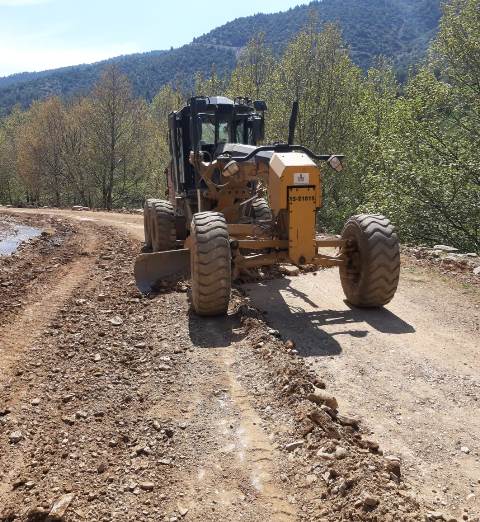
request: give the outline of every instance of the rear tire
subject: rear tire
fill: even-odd
[[[252,202],[252,213],[254,221],[267,221],[271,222],[273,218],[272,212],[266,199],[262,198],[255,198]]]
[[[145,201],[143,218],[144,216],[144,228],[145,246],[145,250],[150,251],[152,250],[152,240],[151,219],[151,214],[154,202],[159,201],[155,199],[150,198]]]
[[[370,215],[362,214],[351,217],[347,222],[342,232],[342,239],[351,240],[355,246],[353,251],[347,251],[347,264],[340,267],[340,274],[341,282],[346,298],[352,305],[360,307],[377,307],[382,306],[390,302],[394,296],[398,285],[400,272],[400,251],[398,237],[393,226],[388,219],[381,215]]]
[[[150,228],[152,248],[153,252],[159,252],[174,249],[176,240],[175,213],[171,203],[164,200],[152,200],[152,207],[150,213]]]
[[[218,212],[207,211],[194,214],[191,226],[191,265],[192,287],[192,303],[193,309],[198,315],[207,316],[223,315],[227,312],[230,297],[231,285],[231,251],[227,224],[224,215]]]

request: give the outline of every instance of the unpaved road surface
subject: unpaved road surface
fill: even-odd
[[[474,295],[465,295],[454,285],[427,282],[428,273],[407,273],[395,302],[386,311],[367,316],[346,307],[333,270],[249,285],[250,298],[283,337],[267,329],[260,314],[236,291],[228,318],[202,320],[189,313],[188,284],[182,283],[148,299],[140,296],[133,285],[132,264],[143,235],[142,217],[127,214],[27,210],[15,215],[49,231],[7,262],[0,258],[1,305],[0,321],[0,521],[20,520],[117,521],[160,520],[231,521],[358,520],[394,521],[425,520],[425,513],[436,511],[473,521],[478,514],[478,366],[475,362],[478,312]],[[340,403],[339,414],[326,405],[318,406],[306,397],[325,385]],[[400,481],[396,456],[404,460]],[[377,439],[386,457],[377,450]],[[424,288],[431,288],[428,301]]]
[[[300,354],[312,368],[326,379],[345,413],[359,416],[380,442],[385,451],[401,456],[404,462],[404,472],[414,483],[419,493],[436,504],[440,510],[445,506],[455,506],[457,516],[465,512],[480,515],[480,293],[478,289],[462,287],[454,282],[441,280],[434,272],[410,266],[402,271],[402,279],[396,298],[383,310],[361,310],[350,307],[345,303],[337,271],[329,270],[247,286],[247,292],[254,305],[266,311],[269,324],[296,342]]]

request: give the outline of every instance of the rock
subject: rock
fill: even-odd
[[[431,521],[440,520],[446,520],[446,519],[443,513],[439,512],[428,512],[427,515],[427,520]]]
[[[334,460],[335,458],[335,454],[333,453],[328,453],[320,450],[317,452],[317,456],[323,459],[328,460]]]
[[[293,265],[280,265],[280,272],[288,276],[298,276],[300,271],[299,268]]]
[[[100,474],[104,473],[108,468],[108,467],[107,463],[103,462],[101,462],[98,466],[97,468],[97,472]]]
[[[368,509],[374,508],[379,505],[379,500],[378,498],[374,496],[369,494],[365,494],[363,498],[363,506]]]
[[[473,271],[474,275],[480,275],[480,266],[478,266],[474,268]]]
[[[468,447],[464,446],[463,445],[460,449],[460,451],[466,454],[469,454],[470,453],[470,449]]]
[[[287,350],[293,350],[295,347],[295,342],[291,340],[287,340],[284,345]]]
[[[110,324],[111,324],[114,326],[119,326],[123,324],[123,320],[122,318],[118,316],[114,316],[113,318],[109,319]]]
[[[267,329],[268,334],[274,336],[272,337],[280,338],[281,336],[280,332],[278,330],[270,328]]]
[[[33,406],[37,406],[39,405],[41,401],[40,398],[35,398],[31,401],[31,405]]]
[[[348,453],[346,449],[342,447],[338,446],[335,451],[335,458],[340,460],[346,457]]]
[[[361,446],[374,452],[377,452],[379,449],[379,444],[378,442],[367,439],[363,439],[359,441],[360,446]]]
[[[324,404],[333,409],[338,409],[338,403],[335,397],[324,390],[319,389],[315,389],[315,391],[307,395],[307,399],[319,405]]]
[[[432,248],[435,250],[438,250],[449,253],[458,252],[458,249],[450,246],[444,245],[436,245]]]
[[[74,211],[81,211],[83,210],[83,206],[79,205],[75,205],[71,207],[71,210]]]
[[[37,506],[29,510],[26,517],[27,522],[40,522],[45,520],[49,514],[48,510],[41,506]],[[16,516],[12,517],[14,518],[8,518],[5,520],[15,520]]]
[[[153,482],[142,482],[138,484],[140,488],[145,491],[153,491],[153,490],[155,486]]]
[[[336,439],[340,439],[340,434],[334,425],[331,418],[328,414],[321,410],[318,409],[313,411],[308,415],[311,421],[312,421],[323,429],[328,436]]]
[[[94,362],[99,362],[101,359],[101,355],[98,353],[97,352],[94,356]]]
[[[386,456],[385,459],[385,468],[388,472],[392,473],[398,477],[402,476],[401,475],[401,464],[400,459],[394,456]]]
[[[9,438],[10,443],[15,444],[19,442],[23,439],[23,435],[21,431],[14,431],[10,433]]]
[[[74,425],[75,423],[75,416],[66,416],[62,417],[62,420],[65,424],[70,425]]]
[[[341,425],[346,426],[350,426],[358,430],[360,422],[359,420],[355,418],[349,417],[342,415],[338,414],[337,413],[336,418]]]
[[[183,504],[177,503],[177,509],[180,516],[185,517],[187,514],[188,513],[189,509],[182,505]]]
[[[299,440],[290,443],[285,446],[286,451],[291,452],[298,448],[303,446],[305,443],[305,441],[303,440]]]
[[[55,501],[49,513],[49,519],[56,521],[63,521],[65,514],[74,498],[74,493],[70,493],[64,495]]]

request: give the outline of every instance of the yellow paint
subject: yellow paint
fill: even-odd
[[[303,264],[310,263],[316,255],[315,225],[316,225],[316,188],[307,186],[305,187],[288,187],[288,194],[289,230],[289,256],[293,264]]]
[[[315,202],[315,208],[321,207],[321,189],[320,172],[316,164],[306,155],[302,153],[289,152],[287,153],[274,153],[270,161],[269,178],[269,202],[274,214],[277,215],[280,210],[288,208],[288,199],[287,201],[289,187],[297,187],[308,186],[314,188]]]

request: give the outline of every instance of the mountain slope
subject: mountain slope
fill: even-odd
[[[34,73],[21,73],[0,79],[0,115],[8,112],[16,103],[26,107],[34,100],[56,94],[68,97],[85,92],[95,83],[106,64],[115,62],[131,80],[135,94],[151,99],[160,88],[167,83],[174,82],[190,87],[196,72],[209,73],[214,62],[219,75],[231,71],[235,65],[238,52],[259,31],[266,33],[266,42],[279,54],[296,33],[304,27],[312,17],[320,24],[324,22],[337,22],[342,28],[345,39],[350,47],[354,61],[364,69],[368,68],[379,54],[393,59],[400,71],[405,71],[408,66],[421,58],[431,37],[437,28],[440,15],[439,0],[323,0],[296,7],[284,12],[269,14],[258,14],[237,19],[194,39],[192,43],[176,49],[123,56],[89,65],[81,65]]]
[[[308,23],[309,19],[318,20],[319,25],[325,22],[335,22],[341,26],[346,40],[351,47],[353,59],[364,69],[370,67],[376,56],[383,55],[393,58],[399,65],[403,62],[409,63],[424,52],[427,44],[437,27],[440,16],[439,0],[325,0],[312,2],[306,6],[299,6],[284,12],[266,15],[260,14],[234,20],[192,41],[199,43],[221,44],[236,47],[243,47],[254,33],[265,32],[266,42],[275,49],[281,51],[291,38]]]

